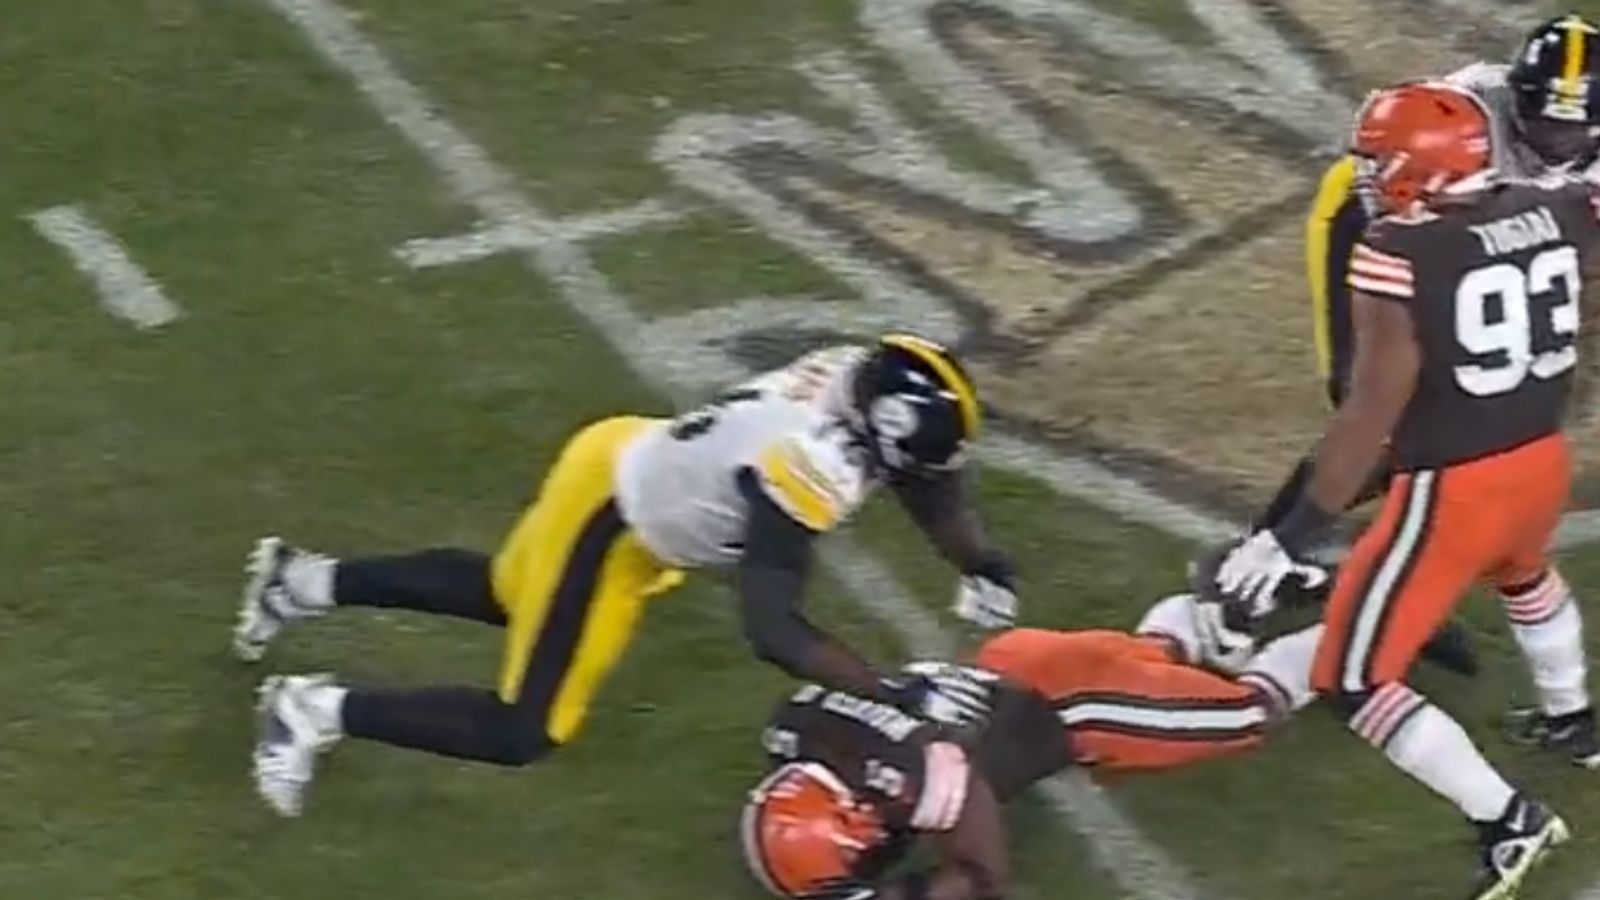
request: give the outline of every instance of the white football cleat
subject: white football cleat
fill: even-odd
[[[308,697],[312,691],[338,689],[329,674],[308,676],[272,676],[258,687],[258,738],[253,754],[253,776],[257,793],[275,812],[287,817],[297,817],[303,809],[305,791],[313,777],[317,755],[331,747],[341,737],[337,724],[318,720],[327,718]]]
[[[244,662],[257,662],[263,657],[269,644],[289,622],[325,614],[329,604],[326,598],[320,603],[294,589],[287,575],[291,566],[332,566],[332,559],[290,546],[277,537],[264,537],[257,542],[244,567],[248,578],[242,596],[232,642],[234,654]]]

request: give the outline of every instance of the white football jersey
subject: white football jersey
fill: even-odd
[[[798,522],[815,532],[827,532],[848,518],[862,504],[871,486],[868,456],[844,420],[850,408],[850,376],[869,351],[863,347],[839,346],[812,352],[786,367],[766,373],[723,392],[715,401],[672,420],[656,423],[624,449],[618,465],[616,492],[620,512],[651,551],[667,564],[690,567],[733,564],[741,556],[748,506],[736,482],[742,469],[753,469],[767,495]]]

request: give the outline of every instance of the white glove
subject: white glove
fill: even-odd
[[[982,628],[993,630],[1011,627],[1015,623],[1019,604],[1016,594],[1007,586],[981,575],[964,575],[959,580],[957,593],[951,611],[961,619]]]
[[[986,671],[937,661],[919,661],[905,665],[901,672],[924,687],[917,712],[925,718],[945,724],[957,726],[972,724],[986,718],[990,711],[990,694],[998,677]]]
[[[1290,556],[1269,528],[1257,531],[1226,554],[1217,572],[1215,583],[1224,596],[1244,603],[1251,617],[1258,618],[1272,612],[1276,606],[1275,596],[1279,587],[1287,577],[1299,578],[1306,588],[1315,588],[1328,578],[1328,573],[1321,567],[1298,562]]]
[[[1249,632],[1231,627],[1227,622],[1225,602],[1196,599],[1192,603],[1194,629],[1197,636],[1199,663],[1205,667],[1230,674],[1240,673],[1255,655],[1256,639]]]

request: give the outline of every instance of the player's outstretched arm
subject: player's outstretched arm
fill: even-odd
[[[954,612],[962,618],[986,628],[1010,627],[1016,619],[1015,574],[1009,558],[991,543],[972,505],[968,502],[964,475],[958,470],[930,478],[903,477],[892,480],[891,485],[902,506],[940,554],[963,574]]]
[[[899,477],[890,481],[893,490],[906,512],[943,558],[964,572],[973,571],[984,566],[996,553],[968,500],[964,474],[954,470],[931,478]]]
[[[889,699],[878,673],[848,646],[815,628],[800,611],[811,562],[814,532],[794,519],[764,492],[754,474],[748,471],[740,475],[740,485],[749,506],[744,548],[736,579],[745,636],[757,655],[795,677],[866,697]]]

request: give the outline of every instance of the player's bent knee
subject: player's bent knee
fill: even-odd
[[[514,706],[503,706],[486,744],[492,757],[489,761],[501,765],[513,767],[527,766],[542,759],[559,745],[548,736],[543,715],[530,715],[528,711]]]

